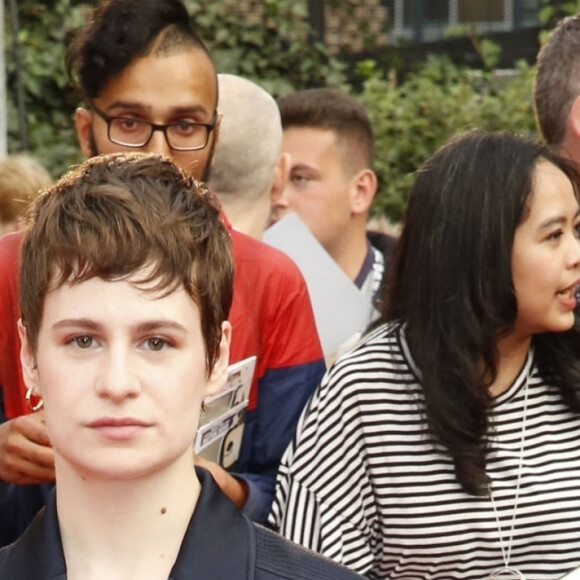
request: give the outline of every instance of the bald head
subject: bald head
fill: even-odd
[[[278,107],[274,99],[263,89],[256,84],[238,76],[221,73],[218,77],[219,85],[219,96],[218,111],[223,115],[219,132],[219,137],[210,171],[209,184],[226,206],[230,197],[253,199],[269,195],[271,185],[282,142],[282,128]]]

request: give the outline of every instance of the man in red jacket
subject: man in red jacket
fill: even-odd
[[[137,150],[159,153],[171,157],[176,164],[195,177],[204,180],[218,135],[220,118],[217,108],[217,77],[208,51],[191,26],[187,12],[181,0],[112,0],[102,3],[87,26],[75,38],[67,51],[67,68],[81,91],[86,106],[76,112],[76,127],[82,151],[87,156],[118,151]],[[324,373],[324,364],[306,287],[295,265],[283,254],[230,228],[235,262],[234,300],[229,320],[233,328],[230,363],[255,355],[258,359],[237,471],[234,477],[215,464],[208,466],[225,493],[255,521],[264,521],[271,503],[279,460],[292,435],[301,410]],[[6,420],[0,427],[0,499],[10,491],[6,484],[45,483],[53,479],[52,451],[44,430],[42,414],[27,415],[18,357],[19,345],[16,330],[18,311],[15,297],[19,236],[0,240],[0,375]]]

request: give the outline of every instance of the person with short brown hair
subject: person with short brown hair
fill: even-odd
[[[57,486],[32,524],[16,542],[0,551],[0,577],[15,580],[83,579],[163,580],[171,578],[246,580],[353,579],[359,576],[296,546],[272,532],[254,524],[228,500],[206,469],[192,467],[193,446],[203,397],[217,394],[227,380],[231,325],[227,320],[233,296],[234,263],[229,233],[220,218],[220,209],[205,186],[182,172],[168,158],[139,152],[96,156],[65,176],[36,201],[23,244],[20,282],[22,362],[29,401],[42,410],[53,448]]]
[[[75,122],[80,145],[85,156],[132,151],[156,153],[171,158],[183,171],[202,181],[206,176],[219,131],[217,74],[209,53],[196,32],[183,0],[104,0],[99,3],[86,24],[75,35],[67,51],[66,60],[70,76],[84,101],[76,111]],[[228,226],[235,259],[234,295],[230,318],[232,325],[231,363],[257,356],[239,457],[233,474],[214,463],[204,462],[237,506],[246,510],[256,521],[264,521],[271,503],[279,460],[292,437],[301,410],[323,375],[325,366],[306,285],[297,268],[288,257]],[[23,397],[24,387],[16,354],[18,343],[15,305],[3,294],[16,285],[11,264],[18,259],[18,246],[13,239],[0,243],[0,318],[8,331],[0,336],[0,375],[7,421],[0,425],[0,480],[18,484],[41,483],[51,478],[50,451],[44,429],[34,415],[29,416]]]
[[[0,158],[0,235],[15,231],[22,226],[25,213],[29,204],[38,194],[40,190],[47,187],[52,183],[52,179],[48,172],[39,162],[29,155],[19,154]]]

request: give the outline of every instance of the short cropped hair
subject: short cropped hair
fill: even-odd
[[[168,159],[157,155],[138,153],[118,153],[94,157],[71,171],[38,198],[31,209],[30,220],[23,244],[20,277],[20,302],[22,317],[33,352],[36,348],[47,292],[66,284],[74,284],[96,277],[109,281],[131,279],[138,287],[167,294],[181,286],[199,307],[209,375],[218,357],[222,323],[228,316],[233,294],[233,260],[229,235],[220,220],[220,212],[206,186],[187,176]]]
[[[219,112],[224,115],[220,127],[219,138],[210,170],[209,185],[219,196],[257,198],[269,193],[282,142],[282,129],[279,110],[273,97],[258,85],[239,76],[221,73],[218,77],[219,87]]]
[[[38,194],[41,190],[51,185],[52,179],[50,175],[40,162],[27,155],[12,155],[0,159],[0,224],[15,222],[25,214],[30,203]]]
[[[346,164],[366,167],[372,169],[373,161],[373,132],[369,118],[363,106],[353,98],[338,90],[334,89],[321,88],[304,90],[293,93],[278,100],[281,116],[283,129],[306,127],[334,131],[339,143],[344,146],[343,158]]]
[[[83,98],[89,100],[96,98],[105,88],[110,79],[118,75],[137,58],[151,55],[164,55],[188,48],[200,49],[211,59],[208,49],[192,26],[188,12],[182,0],[103,0],[95,10],[89,23],[77,33],[68,47],[65,58],[66,67],[69,77]]]
[[[565,136],[567,118],[574,100],[580,95],[580,15],[564,18],[552,32],[538,54],[534,93],[536,119],[542,134],[548,144],[556,146],[561,145]]]

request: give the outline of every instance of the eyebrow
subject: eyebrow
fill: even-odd
[[[559,216],[557,217],[549,218],[539,224],[539,229],[547,229],[556,225],[562,225],[566,223],[567,219],[563,216]],[[573,218],[575,221],[580,215],[580,207],[575,214]]]
[[[105,109],[109,114],[116,109],[132,109],[144,113],[150,113],[151,107],[138,102],[124,101],[115,101]],[[205,115],[209,115],[207,109],[201,105],[193,105],[189,106],[178,106],[169,108],[168,112],[168,116],[176,116],[184,114],[200,113]]]
[[[155,319],[146,321],[130,326],[131,330],[140,333],[169,329],[176,330],[182,333],[187,333],[187,327],[175,321],[166,319]],[[65,319],[57,321],[52,327],[54,329],[81,328],[95,331],[101,329],[102,325],[92,319],[84,318],[74,318],[72,319]]]
[[[291,172],[294,171],[305,171],[303,170],[317,172],[318,170],[314,167],[305,163],[300,163],[296,164],[291,167]]]

